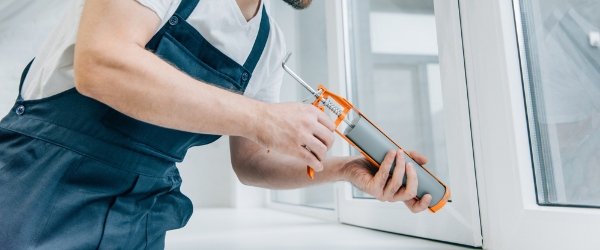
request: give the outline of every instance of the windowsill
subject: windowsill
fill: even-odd
[[[166,249],[304,249],[450,249],[463,250],[467,248],[399,235],[361,228],[307,217],[264,208],[250,209],[217,208],[213,209],[197,209],[187,225],[183,229],[167,232]]]

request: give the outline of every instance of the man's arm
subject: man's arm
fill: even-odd
[[[145,45],[152,37],[160,25],[160,19],[153,11],[143,6],[134,0],[87,0],[82,15],[75,48],[74,75],[76,88],[82,94],[95,99],[127,115],[142,121],[169,128],[199,133],[244,136],[265,147],[287,154],[296,156],[318,171],[323,168],[321,162],[333,140],[333,122],[315,107],[296,103],[280,104],[265,104],[195,80],[145,49]],[[315,154],[308,153],[302,145],[308,146]]]
[[[328,157],[323,161],[324,165],[323,171],[315,175],[315,179],[310,179],[306,173],[306,166],[296,158],[275,152],[270,152],[259,145],[245,138],[232,136],[230,140],[231,159],[234,170],[239,179],[243,184],[273,189],[291,189],[305,187],[324,183],[343,180],[351,183],[361,190],[373,196],[379,200],[391,202],[403,201],[410,210],[415,213],[425,210],[433,198],[428,194],[418,201],[412,198],[416,196],[418,181],[414,167],[411,163],[405,164],[404,155],[401,151],[389,151],[379,168],[372,165],[363,156],[339,157]],[[415,152],[410,152],[417,162],[424,165],[428,159]],[[391,178],[389,172],[394,161],[397,163]],[[406,171],[407,183],[401,183]]]

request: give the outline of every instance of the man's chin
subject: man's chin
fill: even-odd
[[[307,7],[311,4],[312,0],[282,0],[287,3],[294,8],[299,10],[307,8]]]

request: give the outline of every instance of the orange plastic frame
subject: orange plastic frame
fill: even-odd
[[[394,141],[370,120],[344,98],[329,91],[323,85],[319,85],[318,89],[321,91],[321,95],[311,104],[317,107],[324,111],[324,107],[322,105],[320,100],[330,98],[332,99],[343,108],[342,114],[335,120],[336,132],[339,135],[362,154],[369,162],[378,167],[380,166],[378,163],[355,144],[341,132],[337,128],[346,117],[349,112],[353,110],[359,115],[364,118],[370,123],[405,153],[412,159],[415,160],[411,155]],[[422,168],[439,182],[443,187],[444,185],[446,191],[442,199],[436,204],[428,209],[433,213],[438,211],[447,203],[450,198],[450,192],[449,188],[426,168],[418,164]],[[307,172],[310,178],[314,178],[314,170],[307,166]],[[418,196],[414,198],[418,201]]]

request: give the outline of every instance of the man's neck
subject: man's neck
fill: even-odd
[[[236,0],[237,3],[243,15],[246,20],[247,21],[251,20],[257,14],[260,7],[260,4],[261,0]]]

